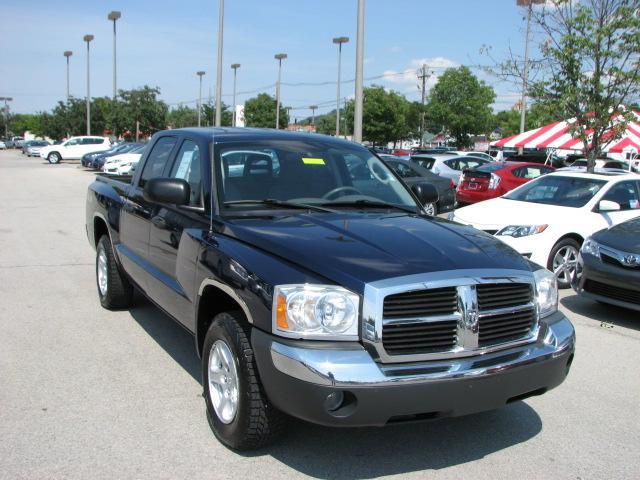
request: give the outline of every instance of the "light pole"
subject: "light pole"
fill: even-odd
[[[336,113],[336,137],[338,137],[340,132],[340,97],[341,75],[341,58],[342,44],[349,42],[349,37],[338,37],[333,39],[333,43],[338,45],[338,72],[337,87],[336,106],[337,104]]]
[[[87,83],[86,106],[86,117],[87,129],[86,133],[88,137],[91,133],[90,122],[91,118],[90,105],[90,42],[94,39],[94,35],[88,34],[83,37],[83,39],[87,44]]]
[[[358,0],[357,7],[357,32],[356,55],[355,97],[353,141],[360,143],[362,142],[363,103],[363,70],[364,48],[364,26],[365,4],[365,0]]]
[[[231,65],[231,67],[234,71],[233,88],[233,104],[232,109],[233,107],[232,126],[235,127],[236,125],[236,87],[237,73],[237,69],[241,66],[239,63],[235,63]]]
[[[201,125],[201,121],[202,101],[202,78],[204,74],[205,76],[206,71],[199,71],[195,73],[198,75],[199,79],[199,87],[198,108],[198,127],[202,126]]]
[[[69,62],[70,64],[69,58],[74,53],[71,51],[66,51],[62,54],[66,57],[66,92],[67,102],[68,102],[70,97],[69,76]]]
[[[121,11],[111,11],[108,15],[108,20],[113,21],[113,99],[115,100],[117,95],[116,68],[116,22],[121,16]]]
[[[318,107],[317,105],[312,105],[309,107],[312,111],[312,124],[314,128],[314,132],[315,130],[315,112]]]
[[[215,126],[220,127],[221,125],[222,103],[222,68],[223,46],[223,36],[224,14],[224,0],[219,0],[219,15],[218,34],[217,57],[216,93],[216,103]]]
[[[8,132],[9,112],[9,107],[8,102],[12,101],[14,99],[11,97],[0,97],[0,101],[3,101],[5,105],[5,138],[8,138]]]
[[[273,57],[278,60],[278,77],[276,87],[276,129],[279,129],[279,119],[280,97],[281,70],[282,60],[287,58],[287,54],[283,53],[279,53]]]
[[[533,4],[540,4],[545,3],[545,0],[516,0],[516,4],[519,6],[527,6],[527,22],[525,42],[524,64],[523,75],[523,79],[521,99],[520,131],[520,133],[524,133],[526,110],[526,93],[528,78],[528,55],[530,31],[530,26]],[[521,155],[523,152],[523,147],[519,147],[518,151]]]

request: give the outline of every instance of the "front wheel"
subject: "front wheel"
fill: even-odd
[[[273,407],[268,400],[260,382],[253,352],[247,334],[241,325],[245,320],[240,312],[227,312],[216,315],[205,337],[202,359],[204,394],[209,424],[215,436],[224,444],[234,449],[241,450],[257,449],[271,443],[281,432],[284,421],[284,415]]]
[[[570,288],[572,279],[577,275],[578,279],[580,274],[578,262],[578,256],[580,248],[580,244],[574,239],[570,238],[566,238],[556,243],[549,256],[547,268],[555,274],[558,282],[558,288],[563,289]]]
[[[61,155],[57,152],[52,152],[48,154],[47,159],[50,164],[58,164],[61,160]]]
[[[437,206],[436,203],[428,203],[423,206],[424,210],[427,215],[432,216],[436,216],[438,212]]]

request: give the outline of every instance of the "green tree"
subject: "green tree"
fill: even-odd
[[[255,97],[250,99],[245,102],[245,123],[247,127],[270,128],[274,128],[276,121],[276,99],[270,95],[265,93],[261,93]],[[279,128],[286,128],[289,121],[287,111],[281,104],[279,116]]]
[[[197,109],[182,105],[169,111],[167,115],[167,125],[172,128],[179,128],[192,127],[197,125]]]
[[[39,116],[32,114],[15,114],[11,116],[9,123],[9,130],[15,133],[16,135],[23,136],[26,131],[33,132],[39,130]]]
[[[202,106],[202,113],[201,122],[202,126],[213,126],[215,119],[215,103],[204,103]],[[228,105],[222,102],[221,126],[232,126],[232,113]],[[275,124],[275,118],[274,121]]]
[[[492,129],[500,128],[504,137],[511,136],[519,133],[521,112],[515,108],[497,112],[492,121]],[[529,115],[526,116],[527,120],[529,120]]]
[[[162,101],[157,98],[160,93],[159,87],[152,88],[146,85],[140,88],[129,90],[120,90],[118,94],[118,99],[111,114],[111,119],[110,126],[114,133],[119,136],[128,131],[131,135],[135,134],[136,128],[136,122],[139,122],[140,131],[142,135],[150,135],[158,131],[166,128],[166,122],[168,110],[168,106]]]
[[[528,92],[541,106],[542,114],[546,110],[555,110],[558,115],[555,120],[575,118],[569,131],[573,137],[582,141],[588,161],[588,170],[593,171],[595,160],[607,143],[616,139],[622,134],[631,118],[631,112],[623,106],[635,99],[640,92],[640,17],[638,13],[638,0],[584,0],[580,1],[554,0],[552,7],[542,9],[534,15],[534,21],[543,33],[543,40],[540,49],[542,57],[531,63],[539,70],[535,73],[540,80],[529,85]],[[503,65],[503,72],[509,75],[521,76],[519,61],[512,59]]]
[[[459,148],[471,146],[469,135],[485,133],[490,129],[493,115],[491,105],[495,99],[495,93],[493,89],[482,81],[479,81],[467,67],[462,66],[457,68],[450,68],[445,71],[431,91],[427,111],[428,115],[433,121],[442,126],[454,137]]]
[[[410,138],[411,128],[407,120],[410,102],[403,96],[395,91],[387,91],[381,86],[374,85],[364,89],[363,118],[363,140],[379,145]],[[350,132],[353,124],[354,103],[351,99],[346,105],[344,117]],[[335,119],[333,123],[335,129]]]

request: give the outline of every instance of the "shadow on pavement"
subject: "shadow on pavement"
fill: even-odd
[[[500,410],[458,418],[443,419],[433,422],[398,425],[381,428],[335,429],[313,425],[295,420],[290,422],[287,434],[282,441],[265,452],[284,464],[304,474],[320,479],[364,479],[429,470],[436,470],[477,460],[498,451],[526,441],[539,433],[542,428],[542,421],[535,411],[524,402],[518,402]]]
[[[621,327],[637,330],[640,330],[640,324],[638,312],[611,305],[602,304],[594,300],[576,295],[573,295],[562,298],[560,301],[561,305],[570,311],[575,314],[581,315],[599,322]]]
[[[188,373],[199,383],[201,383],[201,371],[200,361],[195,351],[194,336],[136,291],[135,304],[129,311],[135,321]]]

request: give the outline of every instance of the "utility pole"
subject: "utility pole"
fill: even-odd
[[[425,129],[425,117],[426,95],[426,82],[433,72],[427,73],[427,65],[423,64],[417,76],[421,81],[421,86],[418,87],[421,89],[421,98],[422,110],[421,114],[420,137],[420,147],[424,147],[423,141]]]
[[[312,124],[314,128],[314,132],[315,130],[315,112],[318,107],[317,105],[313,105],[309,107],[311,109],[312,113]]]
[[[354,120],[353,141],[360,143],[362,142],[363,104],[363,73],[364,51],[364,28],[365,6],[365,0],[357,0],[357,31],[356,54],[355,96]]]
[[[70,98],[69,75],[69,57],[73,55],[73,51],[66,51],[62,54],[66,57],[66,92],[67,102],[68,102]]]
[[[274,56],[275,59],[278,60],[278,77],[276,87],[276,129],[279,129],[280,99],[281,70],[282,60],[287,58],[287,54],[283,53],[279,53]]]
[[[216,128],[221,126],[222,104],[222,71],[223,49],[223,37],[224,15],[224,0],[219,0],[219,17],[218,34],[217,57],[216,94],[216,103],[215,124]]]
[[[241,64],[237,63],[230,65],[234,72],[233,87],[233,101],[232,110],[233,108],[232,117],[232,126],[235,127],[236,125],[236,93],[237,73],[237,69],[241,67]]]
[[[108,15],[108,20],[113,21],[113,99],[115,100],[117,95],[116,66],[116,22],[121,16],[121,11],[111,11]]]
[[[5,138],[8,138],[8,132],[9,112],[9,107],[8,102],[12,101],[14,99],[11,97],[0,97],[0,101],[3,101],[5,105]]]

